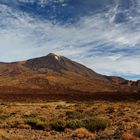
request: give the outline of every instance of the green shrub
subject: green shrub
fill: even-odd
[[[75,129],[83,127],[82,126],[82,121],[80,120],[70,120],[66,122],[66,127],[68,128]]]
[[[87,118],[89,119],[77,120],[71,120],[66,122],[66,127],[69,128],[74,129],[83,127],[84,128],[88,129],[90,131],[96,131],[103,130],[110,125],[111,125],[111,122],[109,120],[105,119],[100,119],[96,118],[92,119],[93,118]]]
[[[66,127],[66,121],[59,120],[59,121],[52,122],[50,125],[52,126],[50,127],[56,131],[64,131],[64,130]]]
[[[29,125],[30,125],[32,129],[43,130],[45,130],[46,126],[45,122],[41,119],[36,117],[34,118],[28,118],[24,119],[24,122]]]
[[[88,119],[75,120],[71,120],[63,121],[61,120],[51,123],[51,128],[55,130],[56,131],[64,131],[65,128],[77,129],[78,128],[85,128],[89,130],[90,131],[96,131],[103,130],[107,127],[111,125],[111,124],[110,120],[105,119],[91,118],[86,118]]]
[[[82,123],[83,127],[84,127],[90,131],[96,131],[103,130],[107,127],[111,125],[111,124],[110,120],[106,119],[103,119],[95,118],[93,119],[86,119],[82,120]]]

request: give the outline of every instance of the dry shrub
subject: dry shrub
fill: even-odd
[[[130,134],[126,133],[125,133],[124,135],[123,133],[121,140],[139,140],[134,136]]]
[[[0,140],[9,140],[7,136],[7,133],[5,131],[1,130],[0,131]]]
[[[15,135],[10,135],[6,132],[2,130],[0,130],[0,140],[23,140],[23,136],[18,135],[14,134]]]
[[[66,109],[68,108],[64,105],[57,105],[55,109]]]
[[[133,134],[139,138],[140,138],[140,127],[137,127],[132,130]]]
[[[18,128],[18,126],[22,123],[21,119],[17,118],[13,118],[15,119],[10,120],[7,122],[8,126],[9,127],[14,128]]]
[[[95,134],[92,133],[87,130],[88,129],[83,128],[79,128],[74,131],[72,136],[75,137],[77,137],[81,139],[87,139],[92,138],[92,140],[94,140],[96,138]]]
[[[23,136],[17,135],[13,135],[7,140],[23,140]]]
[[[23,129],[31,129],[31,126],[27,124],[20,124],[18,127],[18,128]]]

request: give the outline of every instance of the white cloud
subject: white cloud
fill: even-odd
[[[140,22],[140,18],[132,18],[130,22],[131,24],[128,23],[124,24],[117,24],[113,23],[110,19],[112,13],[111,12],[105,15],[99,14],[93,16],[87,17],[83,17],[80,21],[73,25],[53,25],[48,21],[42,21],[38,19],[31,18],[28,14],[23,14],[18,11],[8,8],[10,7],[1,6],[0,9],[1,12],[0,17],[1,22],[0,25],[0,55],[0,61],[13,61],[26,59],[39,56],[45,55],[51,52],[55,52],[57,53],[73,59],[86,65],[98,72],[109,75],[114,74],[122,73],[123,74],[140,74],[140,67],[139,63],[140,59],[138,52],[140,52],[140,27],[136,25]],[[133,30],[133,26],[135,27]]]

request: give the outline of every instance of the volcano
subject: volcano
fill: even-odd
[[[51,53],[47,55],[42,57],[26,60],[28,61],[22,61],[10,63],[0,63],[0,92],[1,98],[9,99],[9,96],[20,97],[22,94],[24,98],[28,99],[27,96],[40,97],[43,95],[43,98],[47,96],[56,98],[57,97],[69,97],[72,99],[78,98],[79,99],[91,98],[100,97],[100,98],[104,97],[109,98],[113,96],[121,98],[130,95],[136,96],[139,90],[139,81],[135,82],[129,81],[119,77],[112,77],[99,74],[83,65],[67,58],[56,54]],[[8,98],[4,97],[8,95]]]
[[[103,80],[107,80],[104,77],[98,74],[92,70],[86,67],[85,66],[71,60],[63,56],[62,56],[55,54],[51,53],[46,56],[38,58],[27,60],[27,61],[25,65],[30,68],[33,69],[47,68],[52,70],[56,72],[66,73],[67,72],[71,73],[75,73],[75,74],[87,77],[93,77],[98,79],[101,78]]]
[[[100,84],[98,84],[99,87],[101,83],[104,83],[106,85],[111,86],[110,82],[109,81],[106,77],[102,75],[97,73],[83,65],[69,59],[63,56],[62,56],[55,54],[51,53],[47,55],[42,57],[30,59],[26,61],[15,62],[11,63],[1,63],[0,66],[0,70],[1,80],[2,78],[0,85],[6,86],[7,85],[14,87],[14,86],[24,88],[31,88],[35,86],[37,88],[41,88],[46,86],[57,85],[55,86],[61,85],[67,88],[78,89],[80,90],[82,86],[86,89],[85,90],[89,91],[88,87],[92,87],[98,80]],[[96,89],[95,86],[93,90],[98,90],[102,89],[100,87]],[[83,86],[86,81],[87,87]],[[40,84],[40,82],[42,78],[42,82]],[[48,81],[47,83],[46,85],[46,81]],[[8,82],[9,84],[6,83]]]

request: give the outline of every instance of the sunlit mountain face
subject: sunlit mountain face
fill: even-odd
[[[140,78],[140,64],[139,66],[140,58],[140,0],[0,0],[0,55],[0,61],[15,61],[27,59],[48,54],[48,53],[52,52],[60,54],[82,63],[88,66],[98,72],[109,75],[116,75],[125,77],[131,79],[136,79]]]

